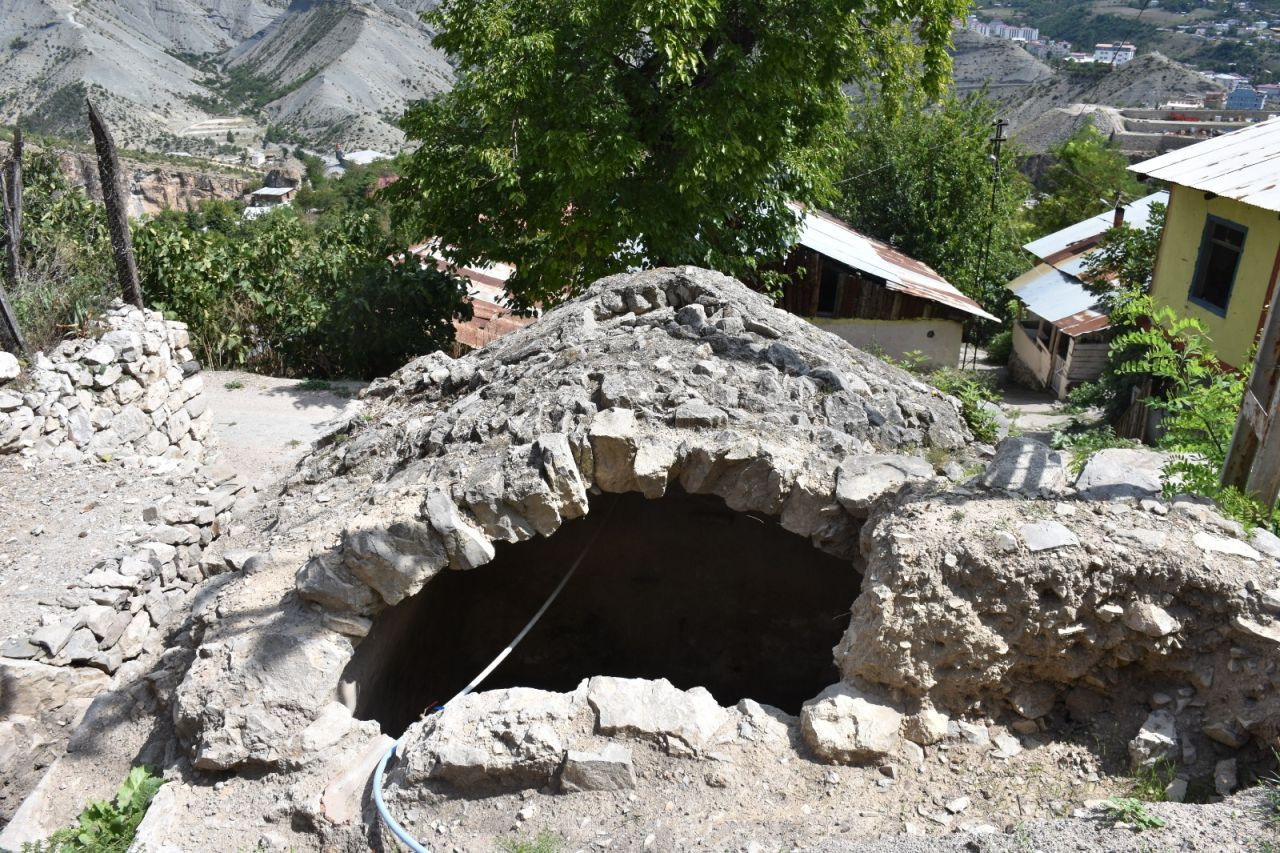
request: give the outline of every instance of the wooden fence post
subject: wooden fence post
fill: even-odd
[[[1277,308],[1278,299],[1273,298],[1268,310],[1263,336],[1259,343],[1249,382],[1246,388],[1222,474],[1222,485],[1234,486],[1270,507],[1275,505],[1280,488],[1280,312]]]
[[[106,124],[90,100],[86,98],[90,126],[93,134],[112,247],[123,299],[140,309],[144,307],[140,281],[132,246],[129,225],[120,185],[120,171],[114,142]]]
[[[22,202],[22,166],[23,138],[20,128],[16,128],[10,161],[0,172],[0,205],[2,209],[6,240],[6,258],[4,278],[15,291],[21,275],[20,251],[22,235],[21,224]],[[8,297],[3,281],[0,281],[0,324],[6,340],[16,353],[26,353],[27,347]]]

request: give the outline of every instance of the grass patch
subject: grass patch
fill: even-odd
[[[330,391],[332,387],[331,383],[325,380],[315,379],[310,378],[301,381],[295,386],[296,390],[305,391]]]
[[[1105,804],[1108,819],[1115,823],[1124,823],[1133,827],[1138,831],[1153,828],[1159,828],[1165,825],[1164,821],[1149,812],[1145,803],[1138,799],[1130,797],[1114,797],[1107,800]]]
[[[224,383],[224,389],[228,391],[233,391],[242,389],[245,387],[243,382],[239,380],[231,380]]]
[[[1135,774],[1135,781],[1130,793],[1133,798],[1146,802],[1163,802],[1167,800],[1167,788],[1174,778],[1176,773],[1176,766],[1167,759],[1163,759],[1150,766],[1140,767]]]
[[[501,845],[502,849],[508,853],[558,853],[563,849],[564,841],[558,836],[544,829],[533,839],[524,839],[504,841]]]

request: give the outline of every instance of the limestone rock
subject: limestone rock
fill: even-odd
[[[801,716],[801,731],[805,742],[819,759],[833,763],[863,764],[881,760],[893,752],[899,742],[899,731],[902,724],[902,714],[879,698],[866,694],[847,684],[837,683],[803,705]]]
[[[1166,710],[1161,709],[1152,712],[1146,719],[1138,733],[1129,743],[1128,748],[1131,762],[1134,767],[1149,767],[1166,760],[1176,761],[1179,753],[1178,735],[1173,714]]]
[[[15,379],[21,374],[20,366],[16,357],[12,354],[4,351],[0,351],[0,385]]]
[[[91,698],[106,689],[109,680],[103,673],[76,668],[58,667],[32,661],[0,659],[0,710],[6,715],[23,715],[37,717],[61,707],[71,700]]]
[[[1148,450],[1124,448],[1109,448],[1094,453],[1086,462],[1075,484],[1081,497],[1092,500],[1111,500],[1117,498],[1159,498],[1162,488],[1162,471],[1168,460],[1168,455]]]
[[[836,497],[842,506],[853,515],[865,517],[873,503],[882,496],[896,490],[909,481],[926,481],[934,476],[933,467],[923,458],[896,455],[872,454],[847,457],[841,464],[837,473]]]
[[[1066,457],[1062,452],[1052,450],[1042,442],[1027,437],[1008,437],[1001,440],[997,446],[995,456],[989,464],[981,480],[986,487],[1031,496],[1050,496],[1062,493],[1067,485],[1067,472]]]
[[[1018,530],[1028,549],[1033,552],[1037,552],[1079,545],[1079,540],[1071,530],[1060,522],[1051,520],[1023,524]]]
[[[566,749],[562,730],[583,706],[581,690],[567,695],[522,687],[471,694],[451,703],[442,711],[410,727],[402,741],[401,760],[391,778],[406,785],[430,779],[447,782],[460,788],[546,785],[560,766]]]
[[[700,686],[683,692],[663,678],[655,681],[598,676],[590,679],[587,686],[586,699],[597,714],[598,730],[605,735],[620,734],[656,740],[673,752],[693,752],[703,749],[730,719],[729,711],[718,704],[708,691]]]
[[[559,776],[560,789],[564,792],[628,790],[635,788],[635,779],[630,750],[617,744],[611,743],[598,752],[567,751]]]
[[[1163,608],[1149,601],[1135,601],[1125,608],[1123,620],[1125,625],[1135,631],[1154,637],[1163,637],[1180,630],[1180,623]]]

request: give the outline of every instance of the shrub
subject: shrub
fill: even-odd
[[[957,398],[961,404],[961,414],[976,440],[988,444],[994,443],[998,438],[998,423],[995,415],[988,406],[999,402],[999,395],[992,386],[990,378],[984,374],[952,368],[941,368],[928,375],[928,380],[941,391]]]
[[[987,344],[988,357],[992,361],[1002,364],[1007,363],[1012,353],[1013,346],[1012,329],[1004,329],[993,336]]]
[[[43,842],[23,845],[23,853],[124,853],[130,846],[149,804],[165,781],[143,767],[133,767],[111,801],[91,801],[79,815],[76,825],[59,830]]]

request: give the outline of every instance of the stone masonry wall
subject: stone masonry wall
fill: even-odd
[[[60,342],[49,354],[37,353],[25,372],[11,355],[0,353],[0,454],[26,450],[71,461],[88,454],[104,458],[135,456],[204,462],[213,443],[212,420],[185,323],[166,321],[159,312],[142,310],[115,302],[100,322],[101,336]]]

